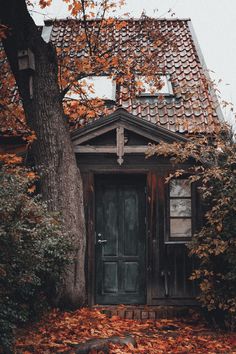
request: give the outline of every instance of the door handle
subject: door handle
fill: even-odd
[[[167,298],[169,295],[169,280],[170,272],[165,270],[166,271],[162,271],[161,274],[161,275],[164,279],[164,283],[165,295]]]
[[[98,244],[103,244],[107,243],[107,240],[103,239],[103,240],[100,239],[98,240],[97,241]]]

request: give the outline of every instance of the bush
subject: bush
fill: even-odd
[[[0,321],[1,335],[0,344],[4,348],[4,352],[11,352],[11,348],[15,326],[24,323],[30,319],[35,319],[48,305],[51,299],[56,295],[58,286],[62,280],[63,270],[70,260],[70,256],[71,247],[61,229],[60,223],[56,217],[49,214],[46,205],[36,196],[30,196],[29,192],[33,190],[32,185],[33,173],[19,168],[12,173],[12,172],[3,168],[0,171]]]
[[[236,147],[235,143],[226,140],[222,141],[215,146],[212,146],[215,150],[212,155],[215,159],[214,163],[205,167],[204,174],[201,179],[201,190],[203,200],[207,206],[207,210],[205,214],[205,225],[199,232],[195,234],[189,246],[190,250],[190,254],[197,257],[199,265],[191,277],[193,280],[197,279],[199,283],[200,289],[199,299],[201,303],[210,313],[210,319],[216,324],[234,330],[236,322]]]
[[[236,322],[236,146],[227,127],[224,127],[216,134],[201,136],[198,135],[190,137],[188,142],[184,143],[174,143],[170,144],[164,143],[150,147],[148,154],[150,156],[156,154],[171,157],[171,161],[176,164],[187,162],[191,167],[182,170],[178,170],[167,178],[177,177],[183,174],[187,174],[191,182],[197,182],[199,185],[198,189],[201,195],[203,204],[205,207],[205,224],[203,228],[193,236],[192,240],[189,244],[190,254],[196,258],[197,267],[192,275],[191,279],[197,281],[200,288],[199,301],[207,312],[207,317],[215,324],[226,327],[234,330]]]

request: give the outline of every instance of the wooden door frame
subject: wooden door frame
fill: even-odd
[[[87,233],[87,254],[85,267],[86,271],[87,285],[87,291],[88,297],[87,302],[89,306],[95,305],[95,213],[95,184],[94,186],[95,175],[104,174],[110,175],[115,174],[139,174],[146,175],[146,270],[146,305],[179,305],[183,306],[192,305],[196,305],[196,301],[194,297],[186,295],[186,297],[179,298],[165,297],[162,293],[156,292],[156,286],[160,287],[160,291],[163,286],[160,272],[165,255],[166,247],[165,238],[167,217],[166,212],[166,190],[167,186],[164,179],[171,170],[170,165],[158,164],[154,164],[150,166],[136,166],[129,168],[125,166],[122,168],[112,165],[103,165],[94,163],[89,165],[85,165],[82,170],[82,174],[84,183],[84,198],[86,215]]]
[[[95,305],[95,290],[96,292],[95,283],[96,264],[95,255],[95,187],[95,179],[96,175],[104,174],[109,175],[116,174],[130,174],[128,175],[135,174],[144,175],[146,178],[146,227],[146,271],[145,269],[146,277],[146,305],[151,304],[151,280],[150,273],[151,267],[151,258],[150,260],[151,253],[150,244],[151,233],[149,223],[150,225],[150,218],[151,214],[148,209],[149,205],[148,200],[148,183],[150,171],[148,169],[132,170],[124,170],[118,169],[120,170],[101,171],[103,170],[91,170],[84,175],[84,183],[85,205],[86,214],[87,230],[87,257],[88,261],[86,265],[87,275],[87,284],[88,304],[91,308],[91,306]]]

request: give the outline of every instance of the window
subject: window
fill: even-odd
[[[91,98],[95,98],[97,97],[106,100],[115,100],[116,89],[116,85],[114,80],[111,78],[107,76],[93,76],[83,79],[83,80],[87,86],[88,87],[93,87],[92,89],[93,93],[88,91],[88,97]]]
[[[168,75],[156,75],[152,76],[138,76],[136,79],[137,96],[158,96],[162,95],[166,96],[173,95],[172,84],[171,86],[170,76]]]
[[[108,76],[90,76],[80,80],[79,83],[80,83],[84,93],[87,97],[89,99],[99,98],[104,100],[115,101],[116,97],[116,85],[115,80]],[[77,93],[79,90],[74,91],[72,90],[68,93],[67,97],[71,99],[79,99],[81,94]]]
[[[191,185],[188,179],[174,179],[170,181],[169,188],[169,241],[184,240],[191,238],[192,234],[192,190]]]

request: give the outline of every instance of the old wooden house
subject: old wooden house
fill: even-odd
[[[214,108],[214,93],[209,91],[206,81],[206,68],[190,20],[153,20],[154,28],[166,36],[176,35],[175,50],[167,50],[160,55],[160,62],[164,69],[162,74],[163,86],[159,91],[151,92],[148,86],[135,97],[131,97],[128,86],[118,85],[110,78],[104,76],[93,78],[99,92],[112,106],[113,113],[99,118],[81,128],[75,129],[72,134],[74,149],[84,180],[84,191],[87,228],[87,271],[89,304],[111,304],[188,305],[193,304],[196,293],[195,284],[188,279],[194,263],[187,255],[186,244],[202,221],[201,205],[195,185],[191,186],[186,178],[176,179],[166,184],[165,179],[173,168],[169,159],[161,157],[144,158],[149,143],[185,141],[187,133],[197,130],[203,133],[211,133],[220,116],[220,112]],[[50,38],[57,45],[70,44],[70,22],[61,21],[46,29],[46,33],[50,32]],[[126,27],[122,28],[116,36],[130,36],[135,31],[138,21],[130,20]],[[196,95],[186,95],[192,87],[199,87]],[[161,101],[159,95],[164,97]]]
[[[82,126],[81,120],[76,123],[71,135],[84,183],[84,194],[87,229],[87,263],[88,305],[101,304],[191,305],[195,303],[196,287],[189,279],[193,266],[193,260],[188,257],[186,245],[202,222],[201,204],[196,186],[190,184],[185,176],[167,183],[165,179],[175,167],[168,158],[155,156],[147,159],[145,155],[149,143],[187,141],[187,134],[197,130],[203,134],[212,132],[220,119],[220,112],[215,106],[215,95],[209,90],[206,80],[206,67],[195,36],[190,20],[161,19],[163,20],[152,20],[153,26],[165,36],[174,35],[176,39],[175,50],[168,49],[160,54],[160,60],[163,70],[160,75],[163,83],[162,89],[152,92],[147,85],[138,95],[130,97],[129,86],[119,85],[110,77],[103,75],[90,78],[98,89],[98,93],[107,103],[110,112]],[[72,19],[49,23],[43,28],[42,35],[59,47],[70,47]],[[130,36],[140,21],[129,20],[127,25],[116,31],[116,36]],[[194,86],[198,88],[194,94],[188,94]]]

